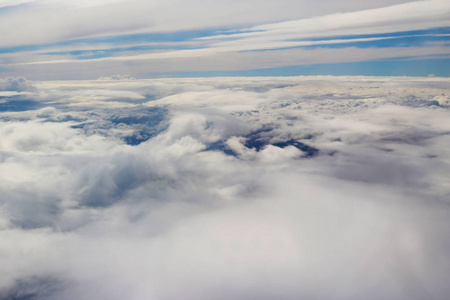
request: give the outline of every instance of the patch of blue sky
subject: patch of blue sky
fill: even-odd
[[[11,5],[0,7],[0,16],[4,14],[9,13],[23,9],[23,8],[32,5],[29,3],[21,3],[19,4]]]
[[[402,47],[414,47],[427,46],[433,42],[450,42],[450,35],[448,36],[412,36],[393,38],[380,39],[380,40],[348,42],[326,44],[305,46],[303,47],[308,49],[321,48],[325,47],[328,48],[344,48],[348,47],[367,48],[379,48]]]
[[[161,50],[176,50],[193,49],[193,46],[185,45],[166,45],[163,44],[159,45],[143,45],[128,47],[123,47],[107,49],[89,50],[59,51],[38,53],[44,55],[67,55],[76,56],[80,59],[89,59],[106,57],[110,57],[115,54],[133,51],[138,51]]]
[[[181,31],[173,32],[142,33],[137,34],[123,35],[114,36],[98,37],[94,38],[84,39],[77,40],[77,42],[88,43],[95,43],[126,44],[133,43],[156,42],[183,42],[192,40],[192,39],[209,36],[217,34],[217,29],[206,29],[204,30]]]
[[[390,58],[382,59],[385,61],[392,61],[411,60],[430,59],[436,59],[449,58],[450,60],[450,54],[432,54],[428,55],[416,56],[411,56],[396,58]]]
[[[113,46],[117,46],[117,50],[113,49],[100,49],[105,53],[123,52],[128,51],[165,50],[171,49],[178,50],[191,48],[187,46],[166,46],[162,45],[126,47],[126,45],[144,43],[185,42],[198,40],[200,38],[221,35],[227,35],[231,36],[237,32],[242,33],[246,29],[214,28],[212,29],[171,32],[145,33],[91,38],[66,41],[55,43],[32,45],[27,45],[4,48],[0,48],[0,53],[13,53],[37,51],[41,51],[46,49],[81,45],[87,48],[91,45],[104,44],[109,44]],[[348,43],[313,45],[309,46],[301,46],[312,48],[323,47],[336,48],[352,46],[359,47],[392,47],[401,45],[406,46],[417,46],[422,43],[438,41],[450,41],[450,37],[441,35],[450,34],[450,27],[422,30],[385,33],[380,34],[322,37],[304,39],[286,40],[289,41],[324,41],[340,39],[341,40],[349,40]],[[46,52],[47,55],[83,55],[83,52],[74,51],[62,52]],[[361,39],[363,38],[387,38],[382,40],[353,42],[352,39]],[[79,50],[82,51],[92,52],[92,50]],[[111,54],[105,54],[106,57]]]
[[[103,58],[110,57],[113,55],[110,53],[105,53],[101,51],[100,51],[89,54],[85,54],[77,57],[77,59],[81,60],[88,59],[98,59]]]
[[[320,75],[347,76],[410,76],[425,77],[431,74],[443,77],[450,77],[450,58],[418,58],[414,59],[382,60],[358,62],[306,65],[287,66],[287,67],[261,69],[234,71],[187,72],[165,73],[166,74],[156,73],[150,73],[146,76],[153,77],[178,77],[182,78],[187,77],[232,77],[241,76],[245,77],[262,76],[297,76]]]
[[[338,38],[334,39],[317,40],[307,40],[313,42],[324,42],[319,44],[285,47],[265,49],[245,50],[239,52],[256,52],[276,50],[282,50],[298,48],[307,49],[328,48],[335,49],[351,47],[360,48],[381,48],[404,47],[415,47],[430,46],[430,43],[443,42],[443,46],[450,44],[450,35],[417,35],[415,36],[408,36],[390,37],[380,38],[375,36],[376,40],[360,41],[356,41],[349,39],[342,39]],[[371,36],[367,38],[373,38]],[[341,40],[338,42],[335,40]]]
[[[0,54],[15,53],[26,52],[35,51],[48,48],[48,47],[59,46],[62,44],[43,44],[41,45],[30,45],[20,46],[10,47],[0,48]]]
[[[194,40],[198,38],[212,36],[219,34],[225,34],[229,28],[214,28],[212,29],[169,32],[146,33],[123,35],[90,38],[73,40],[54,43],[31,45],[27,45],[3,48],[0,48],[0,54],[36,51],[52,48],[80,45],[85,45],[108,44],[120,46],[125,46],[131,44],[148,43],[181,42],[185,42]]]

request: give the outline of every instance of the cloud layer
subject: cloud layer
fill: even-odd
[[[406,299],[447,299],[450,267],[447,257],[450,249],[448,200],[450,193],[449,111],[448,80],[436,78],[319,77],[174,79],[137,80],[126,76],[113,76],[96,81],[32,82],[34,88],[25,94],[5,95],[0,99],[0,240],[0,299],[274,299]]]
[[[2,17],[2,26],[0,34],[4,37],[0,43],[0,47],[5,47],[56,42],[64,40],[84,38],[94,36],[103,36],[144,32],[162,32],[209,28],[242,26],[248,24],[258,24],[281,20],[301,18],[332,13],[336,11],[351,11],[375,8],[401,3],[408,2],[407,0],[385,0],[372,3],[359,3],[359,1],[347,0],[338,2],[322,0],[320,4],[312,6],[306,1],[296,1],[288,0],[259,2],[254,0],[234,1],[226,3],[217,0],[211,1],[206,4],[202,1],[194,0],[187,1],[173,0],[161,2],[137,0],[129,1],[120,0],[70,1],[63,2],[48,0],[18,0],[7,1],[0,7],[5,13]],[[204,14],[208,11],[209,15]]]
[[[173,0],[161,2],[136,0],[132,1],[66,1],[32,0],[28,1],[9,1],[0,7],[2,18],[0,49],[0,71],[8,76],[17,76],[25,74],[28,78],[43,80],[54,79],[91,79],[126,73],[138,78],[156,77],[160,73],[172,75],[177,72],[226,71],[253,70],[300,65],[325,64],[396,59],[419,59],[426,61],[439,58],[448,59],[450,52],[448,45],[450,29],[450,4],[445,0],[410,1],[404,0],[382,0],[363,3],[354,0],[336,1],[322,0],[312,6],[306,1],[235,1],[188,1]],[[403,75],[423,76],[418,67],[403,67]],[[439,76],[448,75],[444,67],[433,72]]]

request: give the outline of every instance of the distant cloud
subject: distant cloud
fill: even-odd
[[[0,34],[3,38],[0,42],[0,48],[34,44],[56,43],[69,40],[92,37],[118,35],[147,32],[170,32],[206,28],[220,28],[241,27],[245,24],[262,24],[279,20],[294,19],[333,13],[335,11],[351,11],[386,6],[394,4],[407,2],[409,0],[381,0],[376,3],[356,3],[352,0],[343,0],[338,2],[327,0],[321,0],[321,5],[311,6],[307,0],[271,0],[263,2],[252,0],[241,0],[237,6],[235,2],[210,1],[206,5],[203,1],[192,0],[188,3],[183,0],[170,0],[160,3],[142,0],[134,0],[131,6],[129,1],[117,0],[76,1],[72,0],[62,2],[49,0],[7,0],[5,6],[27,3],[18,10],[8,11],[2,15],[2,26]],[[26,25],[30,23],[34,24],[33,28]],[[13,34],[8,28],[15,28]],[[208,17],[205,12],[209,13]]]
[[[14,77],[7,77],[9,78],[0,79],[0,91],[14,91],[18,92],[29,91],[33,89],[33,87],[31,83],[24,78],[22,77],[12,78]]]
[[[377,34],[403,32],[436,28],[450,27],[450,22],[447,17],[450,12],[450,4],[444,0],[431,0],[429,1],[420,1],[381,8],[352,12],[334,14],[323,16],[277,23],[260,25],[249,28],[245,28],[225,35],[207,36],[198,40],[211,41],[208,47],[144,54],[96,58],[90,59],[90,61],[124,61],[158,59],[169,59],[189,57],[197,57],[244,51],[267,50],[310,46],[314,46],[376,41],[416,36],[405,34],[397,34],[390,36],[369,36]],[[42,61],[36,63],[53,63],[86,62],[86,60],[56,60],[52,61]],[[316,40],[304,40],[313,38]],[[328,37],[337,37],[332,39]]]
[[[129,75],[111,75],[113,76],[103,77],[98,78],[98,80],[126,80],[124,81],[131,80],[135,80],[135,78]]]
[[[450,49],[448,45],[450,4],[445,0],[408,1],[404,0],[385,0],[356,3],[352,0],[337,1],[321,0],[320,5],[311,5],[306,1],[285,0],[258,2],[254,0],[239,1],[239,6],[230,2],[212,1],[206,5],[199,0],[190,1],[188,5],[181,0],[171,0],[157,5],[153,2],[136,0],[132,6],[120,0],[112,2],[108,1],[83,2],[67,1],[63,4],[52,1],[37,0],[15,10],[5,12],[0,30],[0,35],[4,37],[0,44],[0,64],[5,67],[5,74],[25,74],[28,78],[49,79],[90,79],[102,77],[106,74],[128,74],[135,77],[148,77],[150,73],[164,73],[160,76],[172,76],[174,72],[228,71],[255,70],[288,66],[339,63],[410,58],[431,59],[437,55],[449,55]],[[404,75],[424,75],[415,73],[414,68],[404,68]],[[431,70],[436,75],[443,76],[438,66]],[[13,33],[7,30],[1,34],[3,28],[17,28]],[[23,25],[30,23],[36,24],[31,29]]]

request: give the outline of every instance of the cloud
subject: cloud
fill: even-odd
[[[14,77],[9,77],[4,79],[0,79],[0,92],[5,91],[11,91],[20,92],[29,91],[33,90],[33,87],[31,83],[24,78],[22,77],[12,78]]]
[[[97,80],[135,80],[135,78],[129,75],[111,75],[113,76],[103,77],[101,77]]]
[[[108,61],[113,60],[123,61],[157,59],[171,59],[181,57],[197,57],[244,51],[266,50],[299,47],[375,41],[412,37],[407,34],[390,36],[366,36],[377,34],[402,32],[446,27],[450,26],[447,16],[450,12],[450,6],[447,1],[439,0],[410,2],[402,4],[353,12],[348,12],[262,25],[242,29],[236,32],[229,32],[224,35],[211,35],[196,39],[204,41],[211,40],[211,43],[206,46],[195,49],[189,49],[132,55],[123,55],[111,57],[94,58],[87,61],[104,60]],[[35,62],[36,63],[61,63],[80,62],[80,60],[66,59]],[[317,39],[327,37],[337,37],[333,39],[317,40],[303,40],[312,38]],[[353,35],[353,39],[341,39]]]
[[[188,2],[177,0],[173,0],[160,3],[138,0],[130,1],[66,1],[62,2],[43,0],[27,1],[26,5],[18,6],[16,10],[7,11],[2,17],[2,26],[0,33],[4,38],[0,43],[0,47],[10,47],[23,45],[53,43],[74,39],[113,35],[148,32],[160,32],[177,31],[194,29],[242,26],[248,24],[258,24],[281,20],[328,14],[336,10],[343,11],[359,10],[407,2],[406,0],[385,0],[374,3],[361,3],[352,0],[342,1],[338,3],[331,1],[322,1],[321,5],[311,6],[305,1],[295,1],[289,0],[260,2],[253,0],[225,3],[221,1],[211,1],[206,4],[202,1],[192,1]],[[24,3],[24,1],[8,1],[6,5]],[[209,12],[210,16],[205,15],[205,11]],[[30,22],[36,26],[29,27]],[[119,18],[121,22],[116,22]]]
[[[385,7],[354,12],[332,14],[313,18],[261,25],[246,29],[251,32],[237,33],[235,37],[248,38],[254,38],[257,42],[259,38],[271,39],[280,39],[281,36],[286,39],[303,38],[322,36],[344,36],[349,35],[397,32],[444,27],[448,27],[448,21],[445,16],[450,8],[447,1],[437,0],[430,1],[418,1]],[[230,38],[234,38],[231,34]]]
[[[317,77],[173,79],[34,82],[33,100],[44,105],[37,109],[0,112],[0,252],[0,299],[28,298],[37,299],[208,299],[271,299],[275,298],[354,299],[446,299],[450,291],[447,284],[450,267],[447,259],[450,243],[447,231],[450,214],[448,207],[449,141],[448,78],[374,77]]]
[[[37,0],[4,0],[6,1],[2,1],[2,2],[0,5],[0,9],[9,8],[22,5],[25,4],[31,3]]]
[[[210,76],[211,72],[218,76],[226,76],[228,71],[234,72],[248,70],[253,70],[250,74],[266,74],[261,69],[305,65],[305,69],[312,65],[311,70],[320,72],[321,68],[317,65],[329,66],[332,70],[337,68],[341,70],[338,74],[345,73],[346,70],[352,70],[352,65],[342,66],[348,69],[343,69],[338,66],[326,64],[357,62],[370,62],[378,67],[374,60],[380,60],[387,71],[396,70],[396,74],[404,75],[412,70],[412,75],[427,75],[431,71],[445,75],[445,63],[433,61],[429,55],[436,55],[435,58],[443,57],[450,52],[446,47],[425,47],[404,47],[370,48],[346,47],[337,49],[329,48],[304,49],[298,48],[263,51],[214,54],[203,56],[193,50],[190,57],[182,57],[182,52],[172,53],[173,57],[164,59],[152,54],[133,57],[127,62],[125,58],[121,59],[101,59],[93,61],[61,61],[65,64],[50,63],[18,65],[17,70],[28,74],[27,76],[34,79],[44,79],[49,80],[98,78],[107,73],[113,73],[120,72],[129,73],[141,78],[152,77],[190,76],[201,75]],[[425,74],[421,68],[415,69],[414,65],[410,68],[399,68],[395,60],[389,60],[393,57],[401,57],[397,60],[422,59],[421,66],[425,66]],[[273,75],[283,74],[283,71],[274,71]],[[366,67],[358,73],[364,74]]]
[[[90,79],[106,77],[110,74],[128,73],[137,78],[148,77],[150,73],[197,72],[206,71],[249,70],[297,65],[371,61],[379,59],[414,57],[430,59],[430,56],[448,54],[448,48],[445,43],[448,36],[450,6],[446,0],[410,1],[379,1],[361,4],[351,0],[338,2],[322,0],[320,5],[312,7],[303,1],[284,0],[280,2],[267,1],[262,4],[253,0],[239,1],[239,5],[228,2],[212,1],[206,5],[200,1],[191,1],[187,4],[178,0],[173,0],[160,3],[137,0],[130,3],[97,1],[89,4],[67,1],[63,3],[39,0],[6,12],[2,20],[6,24],[0,48],[0,61],[9,75],[24,74],[29,78],[46,79]],[[37,24],[31,29],[27,27],[29,23]]]

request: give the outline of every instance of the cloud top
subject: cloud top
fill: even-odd
[[[446,299],[450,291],[447,284],[450,268],[447,258],[450,243],[447,230],[450,218],[448,176],[450,172],[448,79],[443,78],[314,76],[310,77],[117,80],[34,82],[35,90],[30,96],[39,106],[0,111],[0,252],[0,299],[28,298],[33,299],[196,299],[303,298],[326,299]]]

